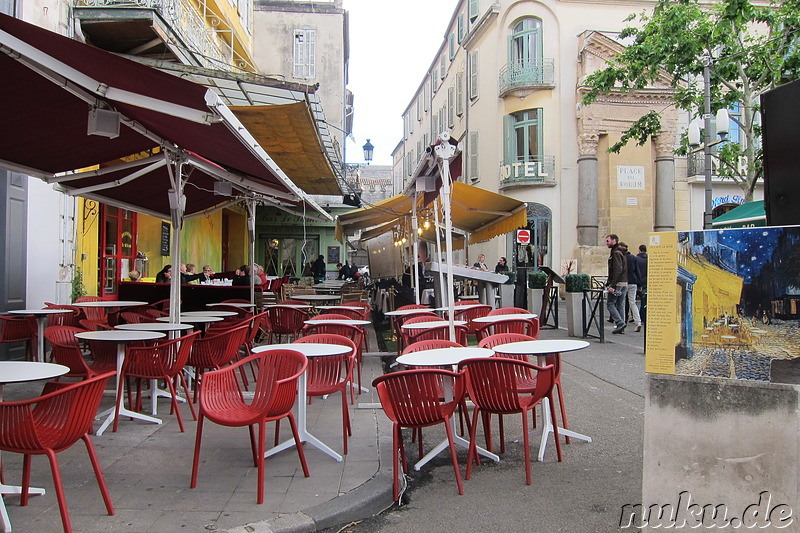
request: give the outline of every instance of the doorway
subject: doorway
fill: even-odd
[[[98,294],[105,299],[117,299],[118,284],[133,268],[135,258],[136,212],[101,204],[101,229],[99,241],[99,253],[100,285]]]

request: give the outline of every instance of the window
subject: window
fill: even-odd
[[[451,61],[452,61],[456,54],[456,50],[455,35],[454,33],[450,33],[448,39],[449,53],[449,57]]]
[[[440,56],[440,79],[444,79],[446,75],[446,63],[447,61],[445,55]]]
[[[424,110],[426,113],[430,109],[431,97],[431,81],[427,80],[424,87]]]
[[[461,44],[463,40],[465,33],[465,15],[462,13],[458,15],[457,23],[458,27],[457,34],[458,43]]]
[[[293,77],[297,78],[306,79],[315,78],[316,74],[315,64],[316,48],[316,30],[304,29],[306,30],[294,30],[294,54]]]
[[[479,151],[478,147],[479,133],[476,131],[471,131],[469,134],[467,151],[468,149],[468,175],[473,182],[479,181],[478,164],[478,155]]]
[[[410,133],[409,128],[409,124],[408,115],[404,115],[403,117],[404,139],[408,139]]]
[[[464,75],[463,71],[456,74],[456,79],[455,112],[457,116],[462,116],[464,111]]]
[[[437,91],[439,86],[439,79],[438,72],[439,72],[438,68],[434,68],[431,72],[430,76],[431,80],[432,95],[433,93],[434,95]]]
[[[15,16],[15,0],[0,0],[0,12],[11,16]]]
[[[418,95],[416,101],[416,110],[417,120],[420,121],[422,120],[422,99],[423,99],[421,95]]]
[[[542,63],[542,33],[541,20],[529,17],[519,21],[513,26],[512,33],[509,37],[509,62],[512,68],[523,69],[533,67]]]
[[[452,128],[455,123],[455,87],[452,86],[448,88],[447,113],[449,127]]]
[[[480,4],[479,0],[469,0],[468,11],[468,15],[471,22],[476,20],[478,16],[479,12],[479,4]]]
[[[471,100],[477,99],[479,94],[478,89],[478,51],[476,50],[470,54],[469,69],[469,96]]]
[[[531,109],[504,116],[505,128],[505,137],[504,141],[506,162],[524,162],[541,161],[542,153],[542,109]]]
[[[408,129],[409,135],[413,134],[414,130],[414,122],[412,112],[410,110],[406,116],[408,123]]]
[[[439,122],[440,130],[444,131],[447,127],[447,108],[446,103],[439,109]],[[438,133],[442,133],[437,131],[437,136],[438,138]]]
[[[438,117],[436,113],[433,113],[432,116],[431,123],[431,127],[433,134],[434,139],[438,137],[439,129]]]

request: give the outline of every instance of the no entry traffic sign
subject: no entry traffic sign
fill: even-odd
[[[516,233],[516,242],[519,244],[529,244],[531,240],[531,234],[530,230],[526,229],[519,229]]]

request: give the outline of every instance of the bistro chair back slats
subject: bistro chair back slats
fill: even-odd
[[[36,323],[31,320],[26,316],[16,316],[0,315],[0,344],[11,343],[25,343],[27,357],[29,361],[35,361],[37,358],[37,344]]]
[[[293,307],[277,305],[267,308],[270,328],[268,339],[268,343],[272,344],[274,336],[276,338],[278,343],[284,335],[294,339],[298,337],[305,324],[303,323],[309,319],[309,314],[304,310]]]

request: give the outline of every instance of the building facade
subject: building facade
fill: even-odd
[[[549,267],[563,272],[570,263],[581,272],[604,276],[607,253],[602,238],[614,232],[632,248],[647,242],[648,232],[698,227],[696,179],[688,179],[686,160],[673,155],[687,120],[670,105],[670,90],[667,77],[642,90],[605,96],[584,107],[582,79],[605,65],[624,45],[616,39],[628,16],[654,6],[650,1],[596,2],[581,0],[464,0],[459,2],[446,28],[442,44],[403,114],[404,134],[394,153],[394,178],[407,183],[423,153],[441,131],[448,131],[463,147],[461,181],[527,202],[531,243],[516,244],[513,233],[470,248],[470,257],[483,252],[492,264],[500,256],[510,257],[518,268]],[[662,114],[663,131],[640,147],[631,143],[616,154],[606,151],[636,119],[652,109]],[[722,189],[716,196],[722,197],[736,193]]]

